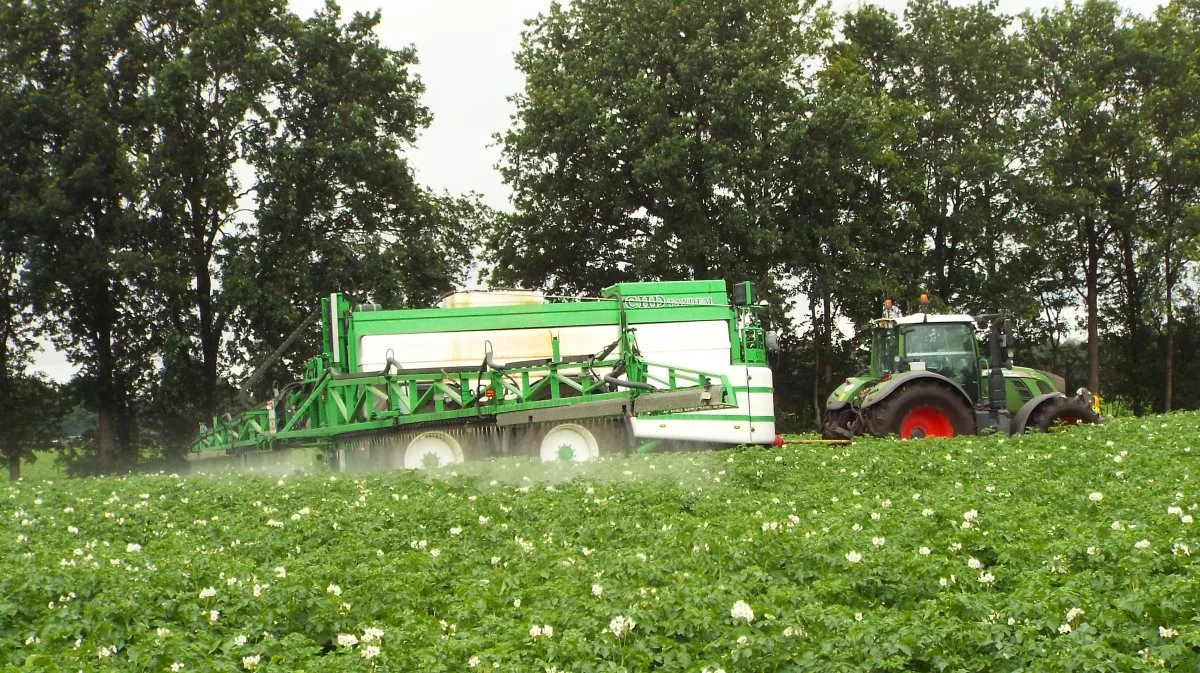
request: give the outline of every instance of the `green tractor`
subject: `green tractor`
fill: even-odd
[[[847,439],[864,434],[878,437],[895,436],[906,439],[1000,432],[1012,435],[1030,430],[1049,431],[1078,423],[1100,423],[1099,398],[1084,388],[1068,397],[1064,378],[1029,368],[1012,366],[1012,320],[1005,315],[926,314],[898,315],[888,306],[884,312],[890,316],[873,320],[869,331],[871,340],[869,370],[846,380],[829,396],[822,422],[822,436],[826,439]],[[987,332],[987,344],[981,344],[976,329]]]

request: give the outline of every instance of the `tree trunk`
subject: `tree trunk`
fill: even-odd
[[[197,285],[200,339],[202,360],[201,403],[205,418],[216,414],[217,404],[218,361],[221,335],[215,314],[212,297],[211,279],[206,269],[197,273]]]
[[[1164,263],[1165,267],[1166,318],[1165,371],[1165,380],[1163,404],[1164,413],[1171,411],[1172,407],[1174,369],[1175,329],[1173,310],[1173,289],[1174,285],[1173,270],[1171,262],[1171,242],[1168,237]]]
[[[116,314],[109,289],[108,278],[102,277],[95,280],[93,290],[96,364],[95,371],[97,422],[97,448],[100,471],[110,473],[115,466],[116,408],[115,402],[117,383],[115,379],[116,359],[113,350],[112,331],[116,322]]]
[[[809,298],[810,318],[813,328],[814,362],[812,388],[812,402],[815,414],[816,422],[819,425],[822,413],[820,388],[822,361],[821,347],[820,322],[817,312],[817,300],[810,294]]]
[[[1099,265],[1100,261],[1098,233],[1094,222],[1089,218],[1084,220],[1087,249],[1087,258],[1085,266],[1085,277],[1087,314],[1088,388],[1093,393],[1100,393],[1099,343],[1098,324]]]
[[[1174,369],[1175,327],[1173,315],[1168,308],[1166,331],[1165,381],[1164,400],[1164,413],[1172,411],[1172,406]]]
[[[112,411],[102,400],[97,407],[97,449],[100,470],[105,473],[111,472],[113,468],[114,438],[114,431],[112,419]]]
[[[1141,313],[1141,282],[1137,273],[1135,249],[1136,242],[1127,225],[1120,235],[1121,252],[1124,266],[1124,276],[1127,330],[1126,351],[1127,360],[1126,365],[1129,369],[1131,388],[1133,392],[1133,413],[1138,416],[1145,414],[1145,397],[1144,370],[1141,339],[1142,318]]]
[[[822,309],[823,313],[822,318],[822,352],[828,354],[832,354],[832,334],[833,322],[830,296],[827,291],[822,298]],[[824,363],[822,381],[827,389],[833,377],[833,365],[831,357],[824,357]]]
[[[20,457],[19,453],[15,453],[7,457],[9,478],[14,482],[19,480],[21,476],[20,473]]]

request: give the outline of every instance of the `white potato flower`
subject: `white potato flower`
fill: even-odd
[[[731,608],[730,614],[733,619],[741,619],[750,624],[754,619],[754,614],[749,604],[739,599]]]
[[[629,632],[636,626],[636,622],[632,619],[619,615],[612,618],[609,625],[609,630],[615,637],[620,637]]]

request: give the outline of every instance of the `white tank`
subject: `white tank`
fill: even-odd
[[[513,305],[522,305],[541,304],[546,303],[542,291],[528,290],[464,290],[450,293],[441,297],[439,304],[440,308],[468,308]]]

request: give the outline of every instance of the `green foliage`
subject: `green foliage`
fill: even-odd
[[[1196,437],[1200,417],[1193,413],[1117,421],[1064,434],[910,442],[867,440],[845,447],[811,446],[605,458],[596,464],[478,463],[440,474],[150,476],[11,485],[2,491],[10,512],[0,522],[0,665],[48,670],[159,671],[181,662],[187,670],[473,670],[674,671],[883,670],[1042,671],[1187,669],[1197,658],[1196,533]],[[616,616],[634,620],[633,629],[621,632]]]
[[[414,305],[426,304],[467,275],[477,223],[491,216],[476,200],[432,194],[416,183],[403,153],[431,118],[419,101],[424,88],[411,70],[417,59],[412,49],[388,49],[378,42],[379,13],[344,18],[332,1],[308,21],[297,18],[282,0],[186,3],[125,0],[97,4],[71,0],[48,4],[6,3],[0,12],[0,147],[14,156],[0,171],[0,239],[5,267],[14,270],[0,290],[21,289],[5,295],[3,370],[8,374],[7,348],[32,334],[26,305],[37,307],[57,346],[81,366],[72,390],[99,417],[93,441],[102,471],[131,465],[149,440],[170,450],[185,446],[200,417],[211,417],[230,392],[222,376],[273,347],[325,293],[336,291]]]
[[[805,197],[795,190],[805,138],[802,122],[809,88],[802,71],[828,30],[825,14],[813,4],[760,0],[679,3],[668,0],[644,2],[586,0],[552,8],[531,21],[515,60],[526,79],[525,90],[513,98],[517,110],[512,128],[502,135],[501,173],[513,190],[517,211],[501,222],[488,243],[492,281],[572,292],[591,291],[617,281],[716,277],[763,280],[771,267],[786,261],[785,233],[795,212],[790,204]]]
[[[8,469],[9,478],[14,480],[20,478],[20,462],[33,462],[38,458],[37,451],[51,446],[62,436],[60,425],[67,411],[60,386],[30,375],[19,375],[6,378],[0,386],[0,428],[4,429],[0,437],[0,460]]]

